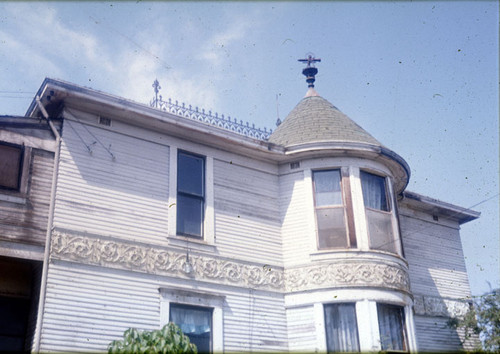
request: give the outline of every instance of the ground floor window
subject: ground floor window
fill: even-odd
[[[325,324],[327,343],[327,352],[355,352],[360,351],[356,315],[355,303],[340,303],[338,304],[327,304],[324,306]]]
[[[407,351],[408,350],[406,338],[404,315],[404,311],[402,307],[393,305],[377,303],[379,330],[380,334],[381,350]]]
[[[170,303],[170,316],[169,321],[174,323],[180,327],[183,333],[189,337],[191,342],[197,346],[198,352],[203,353],[212,352],[212,317],[213,309],[202,307]]]

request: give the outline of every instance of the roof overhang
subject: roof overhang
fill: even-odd
[[[461,207],[435,199],[410,191],[405,191],[403,194],[403,200],[400,202],[406,204],[413,209],[435,215],[443,216],[449,219],[456,220],[460,225],[467,222],[477,219],[481,213],[470,209]]]
[[[249,137],[199,121],[179,116],[162,110],[106,93],[59,80],[46,78],[37,93],[48,112],[54,114],[61,111],[63,107],[73,108],[97,115],[106,117],[139,127],[165,133],[169,135],[221,149],[228,149],[234,152],[260,159],[279,161],[283,156],[284,148],[269,143],[265,141]],[[41,114],[34,99],[25,115],[36,117]]]
[[[290,146],[285,148],[285,154],[289,160],[305,157],[324,157],[322,156],[337,157],[348,156],[353,157],[368,158],[382,163],[389,168],[394,178],[394,187],[397,194],[401,193],[406,187],[410,177],[411,171],[409,166],[403,158],[391,150],[383,146],[365,143],[355,142],[331,142],[325,141],[323,142],[314,142]]]

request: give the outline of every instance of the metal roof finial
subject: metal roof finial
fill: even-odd
[[[314,67],[314,63],[319,62],[321,62],[321,59],[317,58],[315,58],[313,53],[309,53],[311,54],[306,54],[308,58],[304,59],[298,59],[299,62],[307,63],[306,69],[305,67],[302,72],[305,77],[306,75],[306,82],[308,83],[308,87],[310,88],[314,88],[315,76],[318,72],[318,69]]]

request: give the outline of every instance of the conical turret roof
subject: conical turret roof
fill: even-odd
[[[373,145],[382,146],[382,144],[327,100],[319,96],[314,89],[310,88],[307,94],[296,106],[272,134],[269,138],[269,142],[287,147],[309,143],[320,142],[336,142],[343,143],[347,142],[358,143],[364,143]]]

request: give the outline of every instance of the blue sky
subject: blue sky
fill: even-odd
[[[260,127],[273,128],[278,114],[282,120],[302,98],[307,89],[298,60],[310,52],[322,59],[316,81],[317,91],[387,146],[402,156],[410,165],[412,174],[408,189],[441,200],[480,211],[482,218],[462,226],[462,241],[473,294],[477,295],[499,286],[499,166],[498,37],[499,5],[497,1],[345,2],[160,2],[0,2],[0,114],[24,115],[33,96],[45,77],[57,78],[145,103],[153,97],[152,83],[156,77],[162,86],[161,94],[174,100],[254,123]]]

